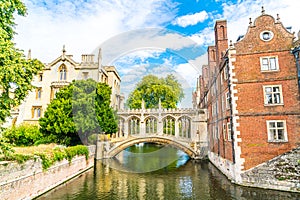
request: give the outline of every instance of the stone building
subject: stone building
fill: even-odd
[[[297,42],[293,34],[282,23],[278,15],[276,19],[268,14],[262,8],[262,13],[254,21],[250,20],[247,32],[244,36],[240,36],[234,44],[230,41],[228,46],[227,27],[226,19],[217,21],[214,28],[215,34],[215,46],[208,46],[208,65],[202,69],[209,70],[202,73],[200,91],[200,97],[199,107],[208,108],[209,159],[215,165],[229,178],[235,182],[242,184],[248,181],[244,179],[243,174],[279,156],[296,148],[300,145],[300,122],[299,71],[300,61],[299,34]]]
[[[112,107],[117,110],[123,108],[124,97],[120,93],[120,86],[121,80],[119,75],[114,66],[103,66],[102,63],[101,49],[99,49],[98,57],[96,62],[94,55],[82,55],[82,59],[80,63],[77,62],[72,59],[72,55],[67,55],[64,47],[61,55],[50,63],[45,65],[44,69],[36,76],[34,78],[32,83],[36,88],[30,92],[19,107],[13,111],[12,116],[7,124],[15,124],[17,125],[23,122],[37,123],[39,118],[42,117],[50,101],[55,98],[55,94],[59,91],[59,89],[70,84],[74,80],[82,80],[90,78],[98,82],[106,83],[112,88],[111,103]],[[30,51],[28,56],[30,59]]]

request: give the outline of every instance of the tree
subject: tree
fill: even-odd
[[[15,33],[13,29],[16,24],[15,25],[14,19],[14,15],[16,11],[19,16],[25,16],[27,11],[25,6],[24,3],[20,0],[5,0],[0,2],[0,28],[5,32],[8,37],[8,40],[10,40],[14,37],[13,36]]]
[[[181,101],[184,96],[183,90],[181,84],[177,80],[174,75],[169,75],[165,78],[159,78],[153,75],[147,75],[137,84],[135,88],[130,94],[127,101],[128,108],[141,108],[141,104],[143,99],[145,102],[145,108],[157,108],[159,103],[159,99],[161,100],[161,104],[163,108],[176,108],[177,103]]]
[[[97,120],[97,115],[95,109],[95,104],[96,94],[97,82],[91,79],[84,80],[74,81],[73,85],[73,89],[72,106],[73,117],[77,131],[80,137],[84,144],[88,144],[88,137],[92,134],[99,132],[100,130],[99,122]]]
[[[97,118],[102,132],[106,134],[109,134],[116,133],[118,129],[118,126],[116,114],[110,106],[111,89],[107,84],[103,83],[98,83],[96,91],[97,95],[96,96],[95,109],[96,107]]]
[[[76,133],[76,128],[75,124],[73,120],[72,106],[73,84],[70,85],[61,89],[56,94],[56,98],[51,101],[46,110],[43,117],[39,119],[40,130],[42,134],[46,137],[48,142],[53,142],[62,144],[69,145],[74,142],[71,140],[79,137]]]
[[[14,21],[14,13],[16,12],[20,15],[26,15],[26,10],[25,6],[20,0],[8,0],[0,2],[0,81],[0,126],[10,114],[11,109],[19,105],[21,101],[25,98],[28,93],[33,87],[31,84],[33,77],[43,68],[43,64],[39,61],[35,59],[26,59],[22,51],[16,48],[12,40],[14,33],[13,29],[15,24]]]
[[[56,98],[49,104],[45,113],[44,117],[39,120],[41,132],[47,137],[48,137],[50,141],[68,145],[73,144],[77,141],[78,143],[78,136],[84,144],[88,144],[88,137],[93,134],[97,133],[101,130],[106,133],[115,133],[117,130],[117,125],[116,118],[110,105],[111,88],[107,85],[102,83],[98,83],[91,79],[86,80],[80,80],[74,81],[68,86],[63,88],[56,94]]]

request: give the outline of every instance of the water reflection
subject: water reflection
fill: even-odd
[[[177,168],[183,165],[190,159],[188,155],[181,151],[177,149],[170,146],[167,146],[149,143],[141,143],[130,147],[118,154],[115,158],[111,159],[104,160],[103,162],[110,167],[119,171],[125,171],[133,173],[145,173],[160,170],[164,170],[168,169]]]
[[[125,155],[120,155],[123,160],[112,159],[112,160],[97,161],[94,169],[90,170],[79,177],[61,186],[39,198],[40,199],[121,199],[176,199],[199,199],[208,200],[223,199],[227,200],[234,199],[240,200],[263,199],[281,200],[287,199],[292,200],[300,199],[300,194],[275,191],[243,187],[234,185],[223,176],[213,165],[208,162],[197,162],[191,159],[185,163],[181,160],[174,162],[169,166],[156,171],[152,171],[147,173],[132,173],[125,170],[117,170],[112,166],[121,164],[127,170],[126,162],[130,167],[133,161],[136,165],[145,166],[152,163],[157,163],[157,157],[153,160],[129,161]],[[183,158],[181,153],[175,152],[178,157]],[[171,156],[174,153],[170,148]],[[136,149],[131,150],[135,153]],[[152,148],[150,144],[149,148]],[[155,148],[161,148],[156,146]]]

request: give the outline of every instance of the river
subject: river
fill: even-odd
[[[138,200],[143,199],[155,200],[159,199],[182,200],[180,199],[211,200],[228,200],[232,199],[241,200],[282,200],[286,199],[293,200],[300,200],[300,194],[253,188],[238,186],[233,184],[210,163],[207,161],[200,161],[190,160],[186,154],[174,148],[150,144],[143,144],[141,145],[133,146],[122,152],[115,158],[96,162],[94,168],[41,196],[37,199],[69,200],[118,199]]]

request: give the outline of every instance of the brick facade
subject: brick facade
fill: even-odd
[[[248,170],[273,158],[298,147],[300,143],[300,104],[298,78],[299,70],[295,60],[296,53],[291,51],[299,41],[295,41],[294,34],[288,31],[280,21],[279,16],[277,19],[263,12],[253,23],[251,19],[246,34],[235,43],[228,46],[226,20],[217,21],[215,27],[215,46],[208,46],[208,69],[209,73],[208,80],[199,81],[208,84],[203,87],[200,95],[202,98],[199,105],[208,109],[209,154],[213,163],[220,168],[230,178],[237,182],[242,182],[241,174]]]

